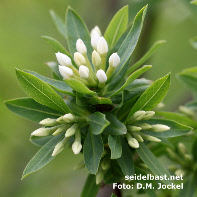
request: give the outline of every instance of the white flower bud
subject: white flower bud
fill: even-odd
[[[137,133],[133,132],[135,133],[132,133],[132,134],[137,141],[139,142],[143,142],[144,141],[141,135]]]
[[[139,120],[143,119],[144,115],[145,117],[146,112],[142,110],[140,111],[138,111],[133,114],[130,119],[129,122],[132,122],[130,123],[137,121],[141,121]]]
[[[85,66],[81,65],[79,68],[79,73],[80,77],[85,79],[89,78],[89,69]]]
[[[62,116],[58,118],[55,120],[59,123],[64,123],[63,116]]]
[[[148,120],[152,118],[155,114],[155,112],[153,111],[146,111],[146,113],[144,117],[143,116],[143,120]]]
[[[46,126],[54,126],[58,124],[56,120],[56,119],[47,118],[41,121],[40,122],[39,124]]]
[[[87,53],[87,49],[84,43],[81,39],[78,39],[76,43],[76,48],[78,52],[82,54],[86,54]]]
[[[51,134],[51,133],[57,129],[57,127],[46,128],[42,127],[44,128],[40,128],[31,133],[32,136],[47,136]]]
[[[74,124],[66,131],[65,136],[65,137],[69,137],[73,135],[74,135],[78,128],[78,124],[74,123],[76,124]]]
[[[146,123],[141,124],[139,125],[142,129],[143,130],[148,130],[152,128],[152,126]]]
[[[56,52],[56,56],[57,60],[61,66],[65,66],[72,65],[72,62],[70,58],[66,55],[62,53],[58,52],[57,54]]]
[[[97,44],[97,49],[98,53],[102,55],[102,54],[106,54],[108,51],[108,45],[105,39],[103,38],[105,37],[100,37]]]
[[[70,113],[66,114],[63,116],[63,118],[64,122],[69,123],[74,121],[75,120],[75,116],[74,116]]]
[[[63,151],[64,148],[66,143],[68,142],[69,138],[64,138],[63,140],[58,143],[55,147],[53,151],[52,156],[56,156],[58,154]]]
[[[91,44],[94,49],[97,49],[97,45],[99,38],[100,40],[100,35],[98,34],[96,30],[93,30],[91,36]]]
[[[81,53],[77,52],[75,52],[74,55],[74,60],[76,63],[78,67],[82,65],[85,65],[86,63],[86,61],[84,57]]]
[[[52,135],[55,136],[59,135],[64,132],[69,128],[70,128],[71,125],[69,124],[67,124],[57,129]]]
[[[100,28],[97,26],[96,26],[91,30],[91,34],[92,36],[92,32],[95,31],[100,35],[98,36],[102,36],[102,34]]]
[[[187,115],[191,117],[194,117],[195,115],[194,111],[193,110],[188,108],[184,106],[180,106],[179,108],[180,112],[185,113],[183,114]]]
[[[174,172],[176,176],[185,176],[187,173],[185,170],[181,169],[178,169]]]
[[[137,140],[134,138],[128,133],[127,132],[126,136],[128,143],[132,148],[139,148],[139,144]]]
[[[97,71],[96,76],[98,79],[100,83],[105,83],[107,81],[107,77],[105,73],[102,69],[101,69]]]
[[[92,62],[95,67],[99,67],[101,64],[101,58],[99,54],[94,50],[92,54]]]
[[[109,169],[111,165],[110,164],[110,160],[106,159],[104,159],[101,164],[102,169],[105,171]]]
[[[152,130],[155,132],[161,132],[166,131],[170,129],[171,128],[165,125],[159,124],[155,124],[157,125],[152,125]]]
[[[187,149],[183,143],[179,143],[178,145],[178,149],[179,153],[183,155],[183,157],[186,153],[187,155]]]
[[[137,132],[141,130],[143,128],[139,127],[130,125],[126,127],[128,128],[127,129],[132,132]]]
[[[70,77],[74,75],[73,71],[71,71],[73,70],[69,68],[64,66],[59,66],[59,71],[62,76],[64,80],[69,78]]]
[[[75,141],[72,145],[72,149],[74,154],[79,154],[82,148],[81,142],[77,141]]]
[[[144,140],[156,142],[161,142],[161,140],[155,137],[149,135],[143,134],[145,133],[140,133],[141,137],[142,136]]]
[[[114,53],[110,56],[109,61],[109,65],[113,66],[115,68],[119,65],[120,61],[120,58],[117,53]]]
[[[99,170],[96,175],[96,183],[97,185],[101,183],[104,177],[104,175],[103,170]]]

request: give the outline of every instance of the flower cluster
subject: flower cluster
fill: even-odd
[[[101,36],[101,32],[99,28],[97,26],[92,30],[91,35],[91,44],[94,50],[92,53],[92,62],[89,61],[87,54],[87,49],[84,43],[81,39],[78,39],[76,43],[76,48],[77,52],[74,53],[74,61],[76,64],[78,68],[75,67],[72,62],[71,58],[64,54],[60,52],[56,53],[56,57],[59,64],[59,70],[65,81],[66,83],[68,78],[74,78],[79,81],[86,85],[87,87],[91,88],[95,88],[102,89],[105,85],[105,84],[110,78],[112,74],[120,62],[120,58],[117,53],[113,53],[109,58],[109,65],[107,69],[106,66],[106,61],[108,50],[108,45],[104,37]]]

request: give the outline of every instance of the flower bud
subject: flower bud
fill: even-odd
[[[63,118],[64,122],[69,123],[74,121],[75,120],[75,116],[74,116],[70,113],[66,114],[63,116]]]
[[[141,135],[135,132],[132,133],[132,134],[137,141],[139,142],[143,142],[144,141]]]
[[[70,77],[74,75],[73,71],[71,71],[73,70],[69,68],[64,66],[59,66],[59,69],[60,73],[62,76],[64,80],[69,78]]]
[[[86,54],[87,53],[87,49],[84,43],[81,39],[78,39],[76,43],[76,48],[78,52],[82,54]]]
[[[97,49],[97,45],[99,38],[100,40],[100,35],[96,32],[98,31],[93,30],[91,36],[91,44],[94,49]]]
[[[82,148],[81,142],[77,141],[75,141],[72,145],[72,149],[74,154],[79,154]]]
[[[174,172],[176,176],[185,176],[187,173],[185,170],[181,169],[178,169]]]
[[[161,142],[161,140],[155,137],[142,133],[139,134],[143,137],[144,140],[155,142]]]
[[[117,53],[114,53],[110,56],[109,61],[109,65],[114,67],[115,68],[119,65],[120,61],[120,58]]]
[[[93,64],[96,68],[100,67],[101,63],[101,58],[99,54],[94,50],[92,54],[92,62]],[[97,69],[97,70],[98,70],[99,69]]]
[[[148,130],[152,128],[152,126],[146,123],[141,124],[139,125],[142,129],[143,130]]]
[[[43,127],[38,129],[31,133],[32,136],[47,136],[54,132],[58,127],[57,126],[55,127],[47,128]]]
[[[63,116],[62,116],[58,118],[55,120],[59,123],[64,123]]]
[[[58,143],[55,147],[53,151],[52,156],[56,156],[58,154],[63,151],[64,148],[66,143],[68,142],[69,138],[64,138],[63,140]]]
[[[143,128],[139,127],[130,125],[126,127],[128,128],[127,129],[131,132],[137,132],[141,130]]]
[[[91,34],[92,36],[92,32],[95,31],[100,35],[98,36],[102,36],[102,34],[100,28],[97,26],[96,26],[92,29]]]
[[[57,60],[61,66],[65,66],[72,65],[72,62],[70,58],[66,55],[62,53],[58,52],[57,54],[56,52],[56,56]]]
[[[97,185],[101,183],[104,177],[104,173],[103,170],[99,170],[96,175],[96,183]]]
[[[155,114],[155,112],[153,111],[146,111],[146,113],[144,117],[143,116],[143,120],[148,120],[152,118]]]
[[[97,44],[97,50],[99,54],[104,55],[102,54],[107,54],[108,50],[108,45],[105,39],[103,38],[105,37],[100,37]]]
[[[39,124],[46,126],[54,126],[58,124],[58,121],[57,123],[56,119],[47,118],[41,121],[40,122]]]
[[[178,150],[179,152],[183,157],[186,153],[187,155],[187,149],[183,143],[179,143],[178,146]]]
[[[132,123],[137,121],[141,121],[139,120],[143,119],[144,115],[145,117],[146,112],[142,110],[140,111],[138,111],[133,114],[129,120],[128,123]]]
[[[100,69],[100,70],[97,71],[96,76],[98,79],[100,83],[105,83],[107,81],[107,77],[104,71]]]
[[[195,116],[195,115],[194,111],[184,106],[180,106],[179,108],[180,112],[181,112],[186,115],[191,117]]]
[[[79,68],[79,73],[81,78],[85,79],[89,78],[89,69],[85,66],[81,65]]]
[[[55,136],[59,135],[64,132],[69,128],[70,128],[71,124],[67,124],[57,129],[52,135]]]
[[[170,129],[171,128],[165,125],[159,124],[155,124],[157,125],[152,125],[152,130],[155,132],[161,132],[166,131]]]
[[[188,154],[186,154],[185,153],[184,158],[187,163],[193,163],[193,159],[192,155]]]
[[[66,131],[65,136],[65,137],[69,137],[75,134],[75,133],[78,128],[78,124],[76,123],[74,124]]]
[[[101,168],[105,171],[109,169],[111,165],[110,164],[110,160],[105,158],[104,158],[101,164]]]
[[[84,57],[81,53],[77,52],[75,52],[74,55],[74,60],[79,68],[81,65],[86,65],[86,61]]]
[[[137,140],[134,138],[128,133],[127,132],[126,136],[128,143],[132,148],[139,148],[139,144]]]

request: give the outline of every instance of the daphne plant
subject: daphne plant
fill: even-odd
[[[123,179],[124,175],[133,175],[138,172],[139,164],[144,162],[151,172],[156,175],[165,175],[170,176],[169,172],[165,169],[161,163],[154,155],[148,147],[157,143],[167,143],[167,138],[183,135],[189,132],[192,128],[169,119],[161,119],[155,118],[155,109],[162,101],[166,95],[170,86],[170,73],[154,82],[143,78],[138,79],[141,75],[151,68],[150,64],[139,68],[165,41],[158,41],[151,48],[141,59],[134,64],[130,65],[131,56],[137,44],[147,9],[147,5],[139,11],[134,20],[132,26],[128,25],[128,7],[124,6],[113,18],[103,35],[97,25],[90,33],[81,18],[72,8],[68,7],[66,15],[66,27],[56,15],[52,12],[53,19],[58,21],[58,28],[67,40],[69,52],[55,39],[48,37],[43,37],[52,47],[56,56],[57,62],[50,62],[46,64],[52,69],[54,79],[50,79],[32,71],[24,71],[16,69],[16,75],[21,86],[31,98],[22,98],[6,101],[7,107],[15,113],[21,116],[40,123],[42,127],[32,132],[30,139],[31,142],[42,147],[25,168],[22,178],[42,168],[64,150],[66,144],[70,144],[75,155],[80,153],[84,155],[84,161],[77,168],[85,166],[90,173],[88,177],[81,195],[82,197],[95,196],[100,187],[102,182],[105,184],[120,183]],[[168,185],[171,181],[167,179],[162,181]]]

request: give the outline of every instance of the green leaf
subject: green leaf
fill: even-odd
[[[197,5],[197,0],[194,0],[189,3],[196,5]]]
[[[96,105],[100,104],[111,105],[113,104],[111,100],[109,98],[101,97],[95,97],[97,96],[90,98],[90,100],[88,102],[92,105]]]
[[[163,100],[167,93],[169,89],[170,85],[170,73],[162,78],[159,79],[152,84],[140,97],[131,110],[128,116],[126,122],[136,111],[143,110],[148,111],[153,109],[155,107]]]
[[[89,88],[80,81],[74,78],[70,78],[65,81],[73,90],[74,90],[83,94],[94,95],[98,94],[97,93],[93,91],[89,90]]]
[[[100,187],[100,184],[96,185],[96,176],[91,174],[89,174],[87,178],[81,194],[80,197],[88,197],[86,196],[91,197],[89,196],[93,197],[97,197],[96,196]]]
[[[190,39],[190,44],[191,44],[193,48],[197,50],[197,36]],[[196,2],[197,2],[197,1],[196,0]]]
[[[177,122],[181,123],[185,125],[187,125],[193,128],[197,128],[197,122],[192,120],[193,119],[188,118],[188,117],[181,114],[170,112],[159,111],[157,112],[156,112],[155,116],[160,116],[166,119],[173,120]]]
[[[29,139],[32,144],[39,146],[43,146],[51,140],[54,136],[39,137],[37,136],[31,136],[30,139]]]
[[[55,158],[52,155],[53,150],[56,145],[62,136],[63,135],[61,135],[53,138],[39,150],[36,154],[30,161],[27,165],[23,173],[22,178],[23,179],[29,175],[30,174],[40,169],[50,162],[50,161]]]
[[[137,78],[152,67],[153,66],[143,66],[143,67],[139,69],[130,75],[127,79],[123,86],[118,90],[109,97],[112,97],[118,94],[122,91],[130,84]]]
[[[166,170],[160,162],[147,147],[145,144],[140,142],[139,144],[140,144],[139,148],[136,149],[136,150],[138,154],[142,160],[155,175],[162,176],[167,175],[167,178],[171,177],[170,176],[169,172]],[[166,184],[170,184],[173,182],[170,180],[160,180]]]
[[[108,82],[109,84],[108,89],[110,90],[112,89],[119,84],[119,82],[126,73],[128,69],[124,69],[128,66],[127,62],[129,58],[133,52],[137,44],[137,42],[139,38],[143,23],[145,15],[147,8],[147,6],[146,6],[140,10],[136,16],[132,27],[130,31],[120,47],[118,51],[118,55],[120,56],[120,63],[119,65],[114,72],[112,76],[109,80]]]
[[[52,62],[54,61],[50,62],[46,62],[45,64],[52,70],[52,74],[53,78],[57,80],[61,80],[62,82],[63,78],[59,71],[59,67],[57,62]]]
[[[106,117],[107,119],[111,124],[106,128],[105,129],[103,132],[104,134],[115,135],[123,135],[127,133],[127,130],[125,125],[121,122],[113,115],[109,113],[106,113]]]
[[[164,138],[180,136],[185,134],[191,131],[192,129],[192,128],[176,122],[171,120],[157,119],[149,119],[151,120],[141,121],[138,123],[146,123],[151,125],[160,124],[166,125],[166,126],[170,127],[170,130],[165,131],[161,132],[154,132],[150,130],[142,131],[144,133],[152,136],[159,137],[164,137]]]
[[[85,165],[88,170],[91,174],[96,174],[98,170],[99,165],[101,158],[102,155],[104,150],[104,147],[102,139],[100,135],[93,135],[91,131],[89,131],[86,137],[84,144],[84,155]]]
[[[128,69],[128,74],[130,74],[135,70],[138,68],[152,56],[161,46],[164,46],[162,45],[166,43],[166,41],[165,40],[162,40],[155,42],[151,48],[146,52],[144,56],[133,65],[132,64],[131,68]]]
[[[127,141],[123,140],[122,141],[122,153],[121,157],[117,159],[117,161],[123,172],[125,176],[127,175],[131,176],[129,175],[134,175],[134,161],[133,163],[132,153],[128,145]]]
[[[98,135],[102,133],[105,128],[110,124],[110,122],[106,120],[105,116],[106,115],[99,112],[96,112],[92,114],[86,118],[88,122],[88,123],[90,126],[90,130],[94,135]]]
[[[67,38],[66,30],[66,26],[64,21],[52,10],[50,10],[50,14],[55,25],[57,29],[64,38]]]
[[[30,74],[20,70],[16,69],[16,74],[19,82],[21,86],[28,95],[32,97],[35,101],[41,104],[49,107],[55,110],[59,111],[63,113],[71,113],[71,111],[60,96],[47,84],[41,80],[34,76]]]
[[[79,38],[80,39],[83,41],[87,48],[87,52],[89,60],[91,60],[91,57],[93,49],[91,45],[91,41],[89,32],[85,24],[80,16],[70,7],[68,7],[66,15],[66,19],[67,37],[67,41],[69,50],[71,54],[74,54],[76,51],[76,42]]]
[[[196,136],[192,146],[192,154],[195,162],[197,163],[197,138]]]
[[[127,28],[128,20],[128,6],[125,6],[117,12],[108,26],[104,35],[105,38],[107,42],[111,48],[114,46],[117,41]]]
[[[111,150],[111,159],[117,159],[117,158],[121,157],[122,153],[122,146],[121,137],[119,136],[113,136],[111,134],[108,138],[108,143]]]
[[[57,91],[63,93],[73,96],[75,96],[75,95],[72,90],[72,88],[65,83],[66,82],[61,81],[48,78],[41,75],[33,71],[24,71],[31,74],[35,76],[49,85]]]
[[[31,98],[18,98],[20,99],[15,99],[6,101],[5,103],[8,108],[9,109],[14,113],[18,115],[33,121],[38,122],[46,118],[57,118],[63,115],[63,113],[57,111],[42,105],[38,103]]]
[[[118,197],[114,194],[112,194],[111,197]]]

